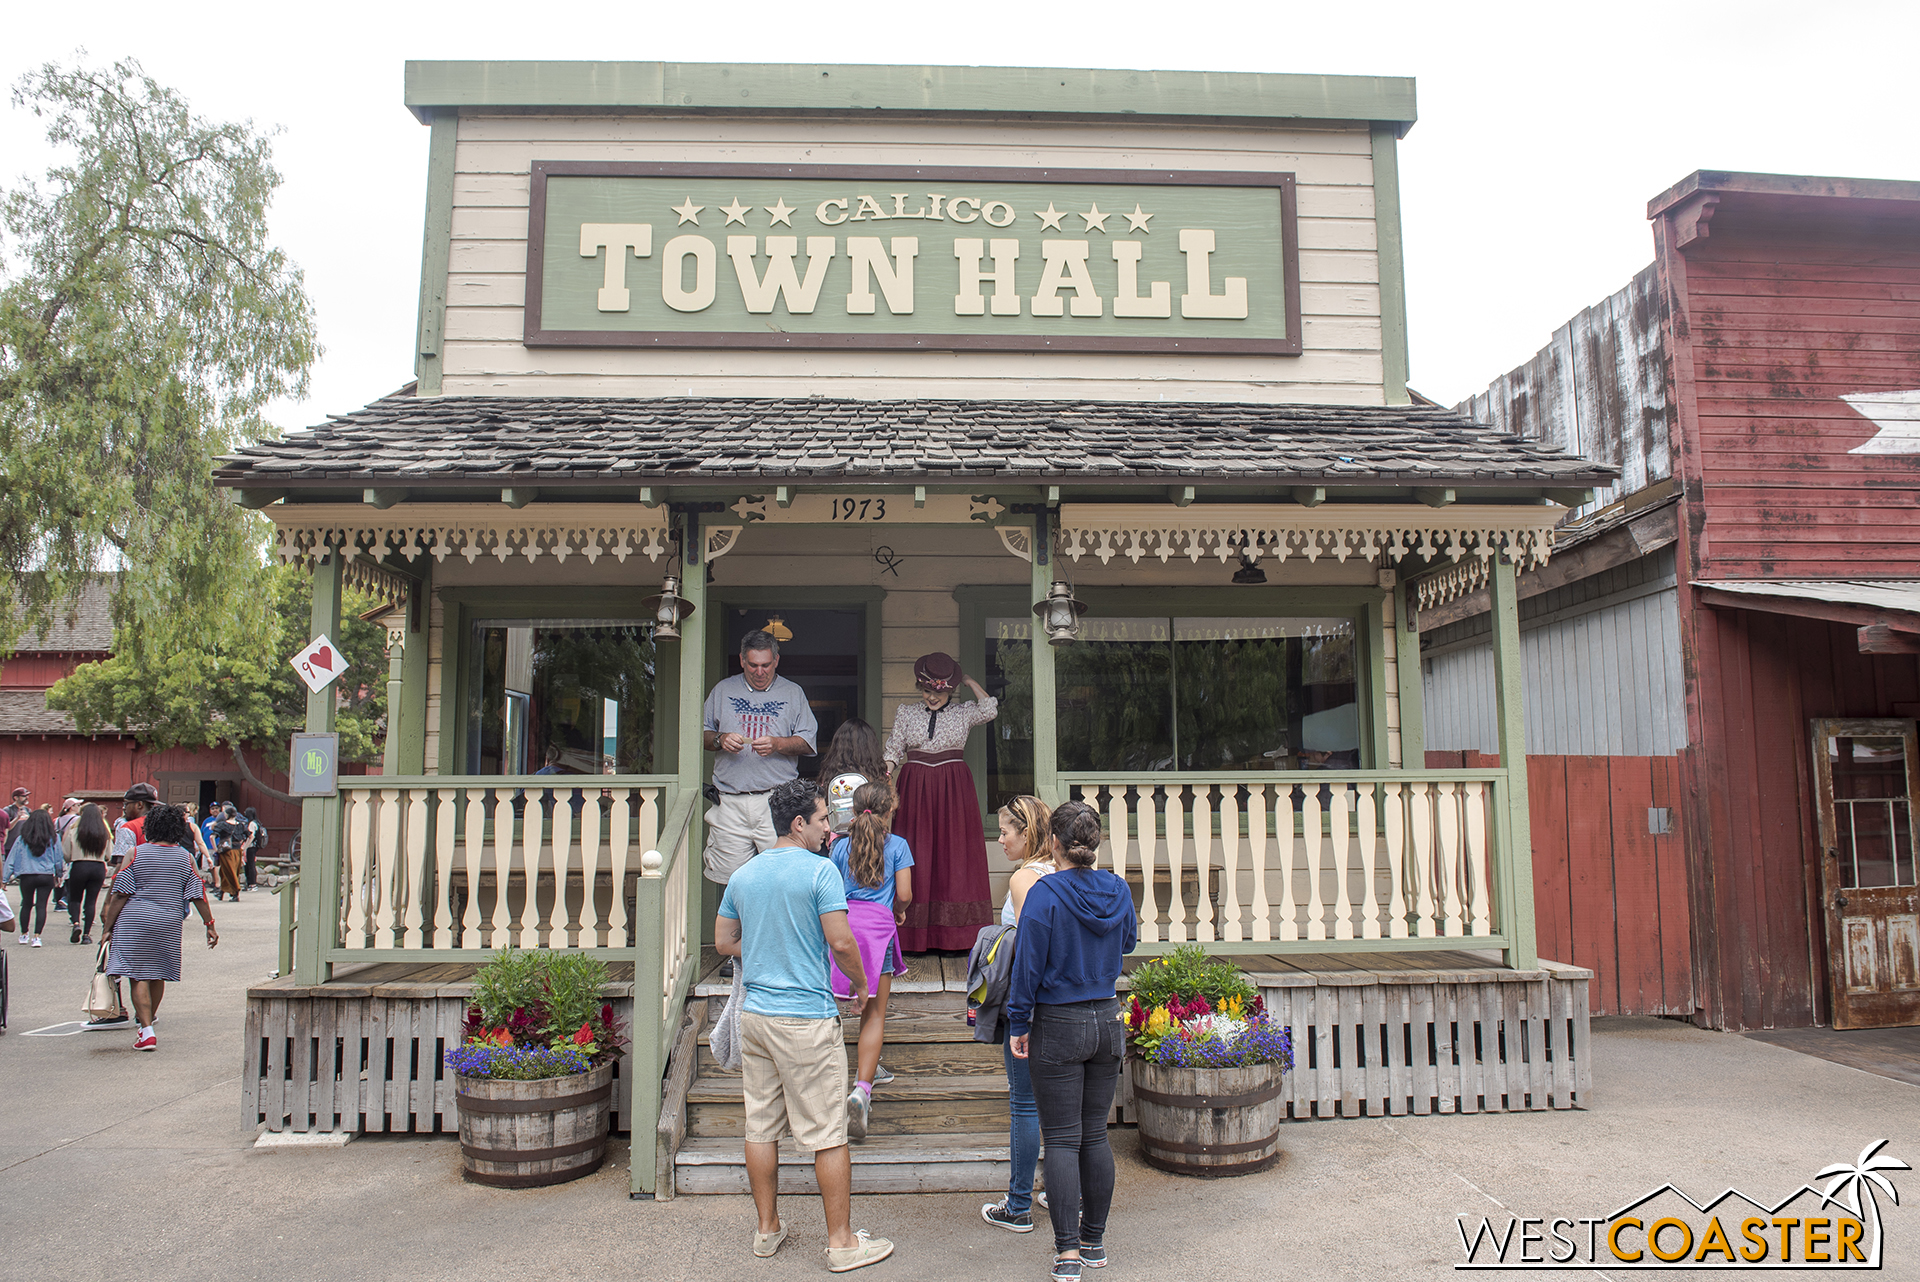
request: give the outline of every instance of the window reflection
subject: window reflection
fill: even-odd
[[[473,626],[468,690],[468,771],[477,775],[544,773],[557,774],[652,773],[655,687],[654,646],[648,627],[625,621],[581,620],[478,620]]]

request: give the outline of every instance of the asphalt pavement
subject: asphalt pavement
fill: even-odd
[[[364,1137],[340,1149],[258,1149],[240,1110],[239,1071],[245,988],[276,966],[277,900],[263,889],[217,909],[222,945],[206,951],[196,917],[187,923],[184,981],[170,987],[158,1022],[159,1052],[135,1053],[131,1030],[31,1036],[79,1018],[93,954],[53,929],[39,951],[5,940],[12,975],[10,1029],[0,1040],[0,1255],[14,1278],[398,1280],[484,1282],[518,1276],[606,1279],[818,1278],[826,1275],[818,1200],[786,1199],[790,1239],[770,1262],[749,1255],[752,1210],[746,1197],[684,1197],[669,1203],[629,1200],[626,1144],[618,1143],[600,1173],[557,1189],[508,1191],[463,1184],[457,1142],[449,1136]],[[1316,1121],[1288,1124],[1283,1162],[1263,1174],[1214,1182],[1164,1175],[1142,1164],[1131,1129],[1113,1131],[1119,1174],[1104,1282],[1132,1279],[1440,1279],[1464,1259],[1456,1217],[1602,1217],[1669,1181],[1702,1202],[1730,1187],[1774,1201],[1884,1137],[1885,1153],[1920,1165],[1920,1088],[1759,1042],[1650,1018],[1595,1021],[1591,1106],[1564,1112]],[[857,1197],[854,1223],[897,1242],[895,1257],[861,1273],[870,1278],[1043,1282],[1050,1257],[1046,1231],[1017,1237],[981,1222],[979,1195]],[[1901,1204],[1879,1197],[1886,1244],[1880,1278],[1920,1280],[1920,1175],[1891,1171]]]

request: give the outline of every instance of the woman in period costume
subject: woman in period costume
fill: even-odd
[[[970,729],[997,717],[998,703],[947,654],[937,652],[919,657],[913,670],[923,704],[899,707],[883,754],[895,780],[899,806],[892,828],[913,850],[912,901],[899,934],[904,951],[970,950],[979,929],[993,921],[983,829],[974,779],[963,755]],[[973,703],[955,703],[952,696],[962,682],[975,694]]]

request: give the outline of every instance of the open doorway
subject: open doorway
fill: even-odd
[[[725,622],[720,663],[714,681],[737,674],[741,670],[738,656],[741,640],[751,631],[764,630],[777,637],[780,649],[779,675],[797,684],[805,692],[818,725],[817,748],[824,754],[838,726],[856,716],[872,721],[865,697],[868,658],[866,651],[868,605],[833,608],[726,603],[722,606]],[[817,775],[820,757],[816,754],[798,759],[799,775],[811,779]],[[792,599],[804,600],[807,594],[797,591]]]

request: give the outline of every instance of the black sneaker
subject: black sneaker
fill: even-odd
[[[1073,1258],[1055,1257],[1050,1276],[1055,1282],[1078,1282],[1082,1275],[1082,1260]]]
[[[1031,1211],[1018,1213],[1010,1212],[1007,1203],[1004,1199],[1000,1202],[983,1205],[981,1212],[984,1222],[1018,1233],[1027,1233],[1032,1231],[1034,1227]]]
[[[1107,1266],[1108,1261],[1104,1245],[1088,1245],[1083,1242],[1080,1248],[1080,1258],[1084,1267],[1088,1269],[1099,1269]]]

